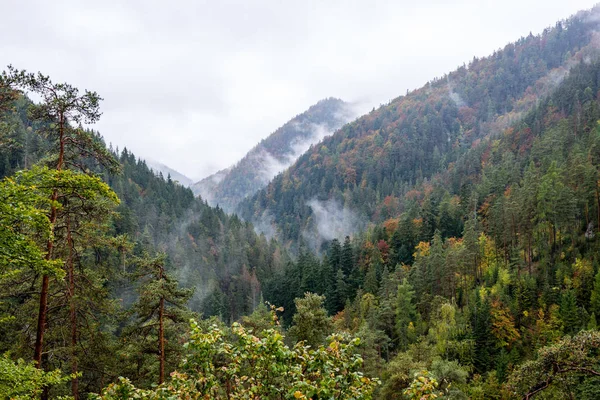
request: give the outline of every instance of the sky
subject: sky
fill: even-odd
[[[597,0],[453,0],[391,1],[317,0],[289,1],[262,0],[164,1],[145,0],[61,1],[1,0],[0,49],[0,68],[11,63],[16,68],[42,72],[57,82],[67,82],[80,88],[98,92],[103,99],[101,121],[94,126],[114,147],[130,149],[138,156],[159,161],[197,180],[233,164],[255,145],[290,119],[323,98],[336,97],[355,104],[358,111],[366,112],[470,61],[474,56],[482,57],[531,32],[535,34],[580,10],[592,8]]]

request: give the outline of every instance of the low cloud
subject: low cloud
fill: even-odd
[[[301,137],[296,138],[290,145],[290,151],[281,156],[277,157],[262,147],[256,154],[252,155],[260,166],[259,172],[262,183],[266,185],[277,175],[289,167],[303,154],[313,145],[319,143],[326,137],[334,133],[338,126],[333,129],[324,124],[297,124],[297,129],[306,133]]]
[[[316,199],[312,199],[306,203],[311,208],[313,213],[312,220],[312,226],[309,226],[303,233],[303,238],[309,246],[318,251],[323,242],[335,239],[342,239],[346,236],[349,236],[363,229],[366,224],[365,220],[352,210],[333,199],[325,201],[320,201]]]
[[[252,223],[256,232],[259,234],[264,234],[268,241],[274,238],[278,238],[275,220],[272,214],[267,210],[265,210],[260,217],[253,218]]]
[[[462,98],[459,93],[458,93],[454,90],[454,86],[448,77],[448,94],[451,100],[453,100],[457,107],[461,108],[462,107],[467,106],[467,104]]]

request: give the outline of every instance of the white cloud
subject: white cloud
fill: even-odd
[[[98,128],[107,140],[120,147],[126,146],[141,156],[153,158],[194,178],[200,178],[234,163],[258,142],[291,118],[323,98],[332,96],[367,105],[366,111],[453,69],[475,56],[482,57],[532,31],[536,33],[579,10],[592,7],[596,0],[515,1],[437,0],[421,1],[307,1],[281,2],[264,0],[182,1],[173,2],[108,0],[101,2],[67,0],[54,2],[26,0],[2,4],[0,63],[45,73],[54,79],[97,91],[105,100],[103,107],[104,114]]]
[[[350,236],[364,228],[366,222],[357,213],[333,199],[326,201],[320,201],[316,199],[312,199],[306,203],[312,210],[312,227],[302,232],[303,239],[314,250],[319,251],[322,243],[336,238],[342,240],[346,236]]]

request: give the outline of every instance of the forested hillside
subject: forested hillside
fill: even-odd
[[[11,398],[89,397],[102,400],[188,398],[243,399],[600,399],[600,54],[596,34],[598,9],[576,15],[537,36],[532,35],[457,70],[350,123],[306,152],[296,163],[240,206],[245,218],[277,230],[279,241],[257,234],[252,224],[211,206],[171,179],[156,175],[128,150],[107,149],[98,133],[82,127],[99,119],[99,95],[9,67],[0,77],[0,158],[0,352],[0,396]]]
[[[349,105],[338,99],[330,98],[319,101],[303,113],[296,116],[263,140],[251,150],[235,165],[227,169],[216,173],[192,185],[193,192],[207,200],[209,204],[221,207],[228,212],[234,212],[239,202],[263,188],[278,174],[289,166],[312,145],[316,144],[346,123],[353,117],[353,113]]]
[[[106,181],[119,197],[121,203],[116,209],[117,215],[113,221],[114,233],[124,242],[141,243],[168,254],[182,285],[196,288],[190,305],[193,310],[201,313],[205,296],[218,286],[228,297],[219,300],[216,315],[222,315],[227,321],[250,311],[255,307],[258,297],[248,303],[247,294],[253,284],[258,291],[257,274],[269,274],[285,262],[285,255],[274,241],[269,241],[255,233],[251,225],[241,221],[234,215],[227,215],[222,209],[209,207],[202,199],[195,198],[190,190],[172,181],[170,177],[156,176],[145,162],[126,149],[118,151],[110,149],[111,154],[120,163],[120,172],[116,174],[103,173]],[[35,133],[36,123],[27,118],[27,107],[32,104],[24,97],[19,97],[14,111],[4,119],[12,126],[5,138],[7,145],[4,149],[4,176],[8,176],[25,166],[30,166],[42,159],[49,153],[49,142]],[[100,145],[104,146],[101,136],[90,131]],[[241,292],[236,298],[228,295],[237,291]],[[239,281],[232,285],[231,280]]]
[[[330,329],[345,330],[361,337],[367,373],[384,378],[379,396],[386,399],[403,398],[401,392],[410,385],[413,370],[445,382],[448,398],[507,398],[539,389],[580,399],[598,398],[598,378],[585,379],[598,373],[598,354],[587,360],[591,368],[581,370],[565,351],[585,344],[566,343],[541,352],[540,348],[557,342],[564,335],[574,335],[585,329],[597,330],[600,283],[598,232],[600,209],[600,101],[600,61],[578,63],[556,91],[510,128],[466,152],[444,172],[413,188],[403,203],[403,212],[342,243],[334,239],[321,260],[304,249],[296,262],[264,286],[266,299],[287,307],[290,323],[295,310],[294,299],[309,291],[326,296],[324,305],[333,317]]]
[[[159,361],[163,359],[168,372],[178,365],[183,343],[176,339],[188,330],[188,318],[219,314],[225,321],[233,321],[250,312],[261,302],[259,278],[270,275],[285,262],[285,255],[276,244],[255,233],[251,225],[208,205],[183,186],[157,175],[140,159],[126,149],[119,151],[106,148],[100,134],[64,123],[61,131],[55,120],[60,113],[72,115],[80,110],[62,110],[65,100],[50,93],[47,102],[36,105],[18,92],[3,90],[1,151],[2,159],[2,200],[6,208],[2,210],[0,292],[0,352],[10,351],[11,356],[30,359],[39,342],[40,349],[36,362],[47,370],[78,371],[84,375],[74,385],[74,393],[96,392],[119,375],[124,375],[141,385],[156,381]],[[43,83],[64,96],[75,96],[70,88],[52,84],[47,77],[8,75],[36,94]],[[163,334],[167,347],[164,359],[157,356],[158,303],[162,297],[167,301]],[[36,337],[37,308],[40,301],[39,286],[46,282],[46,317],[43,341]],[[30,214],[43,221],[45,212],[49,219],[49,225],[32,225]],[[66,386],[54,388],[50,397],[66,392]],[[53,252],[35,250],[39,245],[41,249],[51,245]],[[223,295],[206,298],[216,290]],[[15,234],[20,234],[23,240],[15,242]],[[89,104],[94,113],[97,104]],[[47,261],[35,261],[35,255]]]
[[[597,23],[590,12],[583,12],[538,35],[523,38],[488,57],[472,61],[443,77],[431,81],[422,88],[400,97],[347,125],[304,154],[294,165],[272,181],[269,186],[240,204],[240,213],[247,220],[260,221],[259,226],[272,225],[282,239],[297,243],[307,237],[332,238],[321,219],[328,220],[332,214],[355,216],[357,220],[381,222],[403,210],[403,202],[414,186],[428,180],[454,163],[473,146],[477,146],[482,139],[499,134],[535,106],[537,101],[552,91],[573,65],[598,55]],[[337,225],[337,235],[354,233],[350,228],[360,224]],[[327,211],[323,216],[314,211],[321,208]]]

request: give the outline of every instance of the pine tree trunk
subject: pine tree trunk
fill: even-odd
[[[45,331],[47,315],[47,303],[49,284],[49,276],[45,274],[42,277],[42,285],[40,294],[39,305],[38,319],[36,335],[36,340],[34,350],[34,361],[37,368],[42,368],[42,362],[43,340]],[[54,246],[53,240],[51,237],[47,243],[47,252],[45,258],[47,261],[51,260]],[[51,209],[51,213],[50,220],[51,228],[53,231],[57,216],[57,211],[55,206],[53,205]],[[55,202],[58,197],[57,191],[54,191],[51,197],[52,202]]]
[[[75,293],[75,275],[73,259],[73,243],[70,222],[70,220],[67,216],[67,245],[69,246],[68,267],[68,298],[70,309],[71,339],[71,371],[74,376],[72,379],[71,384],[72,393],[74,400],[78,400],[78,379],[75,375],[78,371],[78,362],[76,353],[77,341],[77,317],[74,299]]]
[[[164,299],[162,296],[159,303],[159,347],[160,365],[159,380],[159,384],[162,384],[164,381],[165,363],[164,338],[164,327],[163,323],[164,315]]]
[[[159,301],[159,355],[160,359],[159,384],[162,384],[164,381],[165,363],[164,334],[164,298],[161,293],[161,297]],[[161,264],[159,271],[159,280],[163,281],[163,267]]]
[[[47,316],[47,305],[49,282],[49,276],[44,274],[42,278],[42,286],[40,294],[38,318],[35,347],[34,348],[34,361],[37,368],[42,368],[43,339],[45,331]],[[59,155],[56,170],[61,171],[64,164],[64,150],[65,142],[64,133],[65,125],[64,114],[60,114],[59,129],[60,134],[59,141]],[[52,202],[50,218],[51,233],[53,233],[54,228],[57,218],[57,210],[54,204],[58,198],[58,191],[54,189],[51,199]],[[52,259],[54,243],[52,237],[47,241],[47,253],[45,259],[48,261]]]
[[[42,280],[42,286],[40,294],[40,297],[36,338],[34,350],[34,360],[36,368],[41,368],[42,349],[44,332],[46,323],[47,305],[48,290],[49,284],[49,279],[48,275],[43,275]],[[48,246],[51,249],[52,242],[50,240]]]

